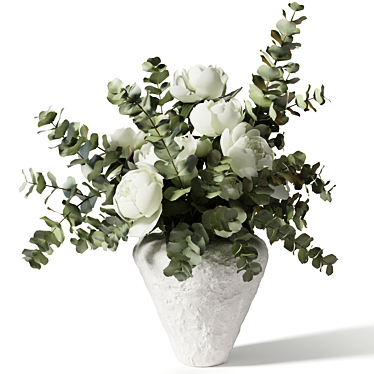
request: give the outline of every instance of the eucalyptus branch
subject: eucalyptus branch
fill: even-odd
[[[161,133],[158,131],[157,127],[152,118],[147,111],[145,111],[143,107],[138,103],[136,103],[139,108],[142,112],[146,114],[146,115],[149,119],[153,127],[156,131],[159,137],[161,137]],[[171,162],[172,165],[175,171],[176,176],[177,176],[180,183],[183,188],[185,188],[185,187],[179,175],[178,170],[175,165],[174,160],[171,160]],[[171,159],[171,154],[170,153],[168,148],[165,143],[164,139],[161,139],[162,143],[170,158]]]
[[[55,190],[58,189],[69,192],[73,191],[71,190],[73,189],[62,188],[62,187],[50,185],[46,184],[45,187],[49,187],[55,189]],[[75,195],[76,196],[80,196],[84,198],[86,198],[89,196],[82,194],[78,189]],[[36,186],[38,185],[38,183],[28,182],[26,183]]]

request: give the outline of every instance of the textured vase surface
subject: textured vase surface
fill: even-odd
[[[166,331],[175,354],[179,361],[186,365],[203,367],[218,365],[227,361],[240,330],[241,325],[255,296],[266,267],[268,256],[268,251],[264,242],[258,237],[253,238],[248,242],[258,250],[259,255],[256,261],[261,264],[263,271],[250,282],[244,282],[242,278],[243,272],[237,273],[236,260],[231,251],[232,243],[226,239],[212,241],[208,244],[200,265],[193,268],[193,277],[183,282],[179,282],[175,277],[165,277],[162,270],[170,263],[166,253],[166,244],[163,234],[153,234],[140,238],[133,251],[133,256],[155,305],[162,323]]]

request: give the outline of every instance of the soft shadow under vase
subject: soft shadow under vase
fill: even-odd
[[[256,261],[261,264],[263,271],[250,282],[243,282],[242,273],[237,274],[236,260],[231,251],[232,243],[226,239],[212,241],[207,246],[202,263],[193,269],[193,277],[183,282],[179,282],[175,277],[165,277],[162,270],[170,263],[166,253],[166,245],[164,235],[154,233],[141,238],[134,248],[133,255],[136,264],[152,297],[162,323],[166,331],[175,354],[179,361],[186,365],[203,367],[218,365],[227,361],[240,330],[241,325],[255,296],[266,267],[268,256],[268,251],[264,242],[258,237],[253,238],[248,242],[258,250],[259,255]]]

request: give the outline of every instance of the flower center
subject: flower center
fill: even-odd
[[[263,146],[263,141],[262,143],[261,139],[251,138],[245,137],[245,139],[243,143],[242,144],[242,149],[246,149],[248,148],[253,150],[256,162],[256,163],[261,159],[267,156]]]

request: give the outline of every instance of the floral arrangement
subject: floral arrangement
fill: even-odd
[[[324,86],[310,94],[310,84],[305,96],[289,90],[289,86],[298,82],[299,78],[289,76],[299,71],[299,64],[290,62],[293,50],[302,45],[292,40],[300,31],[298,27],[307,17],[294,18],[295,14],[305,7],[294,2],[289,5],[293,12],[291,20],[287,20],[285,11],[281,20],[276,24],[277,30],[271,30],[272,46],[261,52],[262,63],[249,86],[249,96],[243,104],[235,97],[241,89],[226,94],[228,75],[219,67],[198,65],[189,69],[175,72],[172,86],[167,80],[169,72],[159,57],[150,58],[141,66],[149,75],[143,80],[147,84],[143,90],[136,84],[124,86],[119,78],[108,83],[108,101],[119,108],[119,113],[130,118],[140,131],[136,132],[131,127],[119,129],[109,136],[90,133],[87,126],[61,119],[61,112],[56,123],[57,113],[50,109],[39,113],[38,126],[50,126],[48,140],[60,142],[56,146],[61,157],[74,156],[68,167],[79,166],[87,181],[80,187],[72,176],[60,187],[54,175],[48,171],[49,185],[42,173],[34,173],[30,168],[31,182],[26,178],[20,189],[31,183],[27,198],[34,189],[41,194],[47,187],[52,189],[50,195],[60,189],[64,194],[62,218],[59,222],[42,216],[49,229],[37,231],[30,240],[38,249],[24,249],[24,259],[34,268],[39,269],[48,263],[47,255],[54,253],[52,246],[59,247],[66,239],[61,223],[66,220],[70,225],[70,232],[77,236],[69,240],[80,254],[89,248],[115,251],[121,239],[126,241],[128,236],[141,237],[158,228],[165,236],[170,263],[164,270],[165,276],[173,276],[182,282],[192,276],[194,267],[200,265],[207,244],[217,238],[227,238],[232,241],[232,251],[237,260],[238,273],[243,271],[243,280],[248,282],[263,269],[256,261],[258,251],[247,243],[257,229],[265,229],[270,243],[282,240],[286,249],[293,253],[297,252],[300,263],[306,263],[310,258],[314,267],[321,270],[324,265],[328,275],[333,274],[333,264],[338,260],[333,254],[324,256],[321,247],[309,247],[313,239],[307,233],[296,234],[308,225],[305,219],[310,199],[303,200],[301,190],[312,191],[326,201],[331,201],[331,190],[321,176],[320,163],[308,164],[304,153],[300,151],[276,158],[273,149],[283,150],[285,142],[281,129],[289,120],[288,114],[300,116],[295,106],[303,111],[316,110],[311,101],[325,104]],[[90,216],[98,199],[102,199],[99,217]]]

